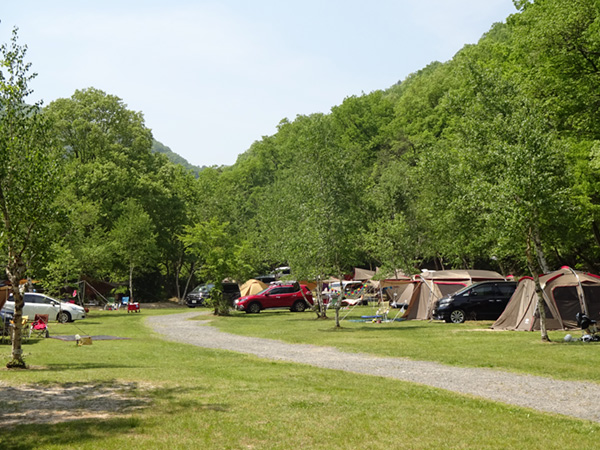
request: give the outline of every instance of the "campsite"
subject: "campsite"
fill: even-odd
[[[0,433],[0,444],[5,448],[85,449],[162,448],[289,448],[301,441],[303,448],[347,448],[351,446],[377,449],[400,448],[590,448],[600,430],[599,424],[502,404],[409,383],[282,362],[268,361],[232,352],[201,348],[164,341],[143,324],[146,317],[188,311],[186,308],[145,309],[138,315],[128,315],[125,310],[91,312],[87,322],[79,324],[90,334],[110,334],[130,339],[96,342],[86,347],[51,339],[34,340],[24,345],[32,369],[25,371],[1,371],[2,391],[29,398],[19,404],[2,399],[1,422],[13,424],[15,419],[23,424]],[[297,343],[332,346],[344,351],[439,361],[455,366],[484,367],[572,380],[599,382],[597,346],[561,342],[565,332],[550,332],[555,344],[542,344],[529,333],[489,331],[490,322],[468,322],[460,325],[421,321],[382,324],[345,321],[343,329],[335,331],[329,322],[317,321],[309,314],[279,311],[258,315],[235,314],[229,317],[210,317],[210,325],[225,331]],[[54,324],[51,331],[57,334],[73,333],[73,324]],[[441,425],[454,427],[454,435],[434,432]],[[361,306],[352,317],[363,315],[370,307]]]

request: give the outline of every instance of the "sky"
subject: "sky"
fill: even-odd
[[[0,43],[8,43],[14,26],[19,27],[19,43],[28,46],[26,58],[37,76],[29,85],[34,91],[30,98],[48,104],[57,98],[70,98],[76,90],[93,87],[120,98],[128,109],[141,112],[156,139],[196,166],[230,165],[256,141],[276,133],[278,123],[283,119],[320,112],[325,113],[348,97],[388,88],[434,61],[449,61],[464,45],[475,43],[497,22],[503,22],[516,11],[511,0],[220,0],[104,0],[100,1],[62,0],[21,0],[4,2],[0,9]]]

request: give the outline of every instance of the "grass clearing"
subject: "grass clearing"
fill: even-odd
[[[49,324],[53,335],[69,334],[113,335],[132,339],[117,341],[94,341],[91,346],[76,347],[75,343],[49,339],[33,340],[24,346],[27,362],[34,370],[0,370],[0,448],[23,449],[188,449],[286,449],[300,447],[308,449],[471,448],[508,448],[533,449],[586,448],[594,444],[600,431],[600,424],[535,412],[412,384],[282,362],[266,361],[247,355],[206,349],[163,341],[143,325],[145,315],[183,311],[145,310],[140,314],[130,315],[123,311],[92,312],[86,320],[70,324]],[[336,340],[345,334],[357,343],[374,333],[366,330],[331,332],[332,322],[315,322],[310,314],[262,313],[256,316],[233,316],[215,321],[222,327],[244,323],[247,328],[261,323],[267,328],[288,326],[289,319],[298,327],[314,334]],[[39,392],[51,391],[69,401],[66,405],[55,402],[10,402],[16,391],[23,392],[32,387]],[[61,409],[82,416],[77,420],[60,420]],[[3,423],[22,413],[21,425],[8,428]],[[36,420],[43,412],[56,418],[55,424]],[[3,364],[8,359],[9,345],[2,345],[0,351]],[[286,330],[280,331],[278,339],[288,335]],[[64,395],[69,389],[76,393],[71,397]]]
[[[373,315],[375,310],[369,306],[361,306],[351,311],[342,323],[342,329],[335,329],[333,319],[317,320],[312,312],[292,313],[288,311],[267,310],[255,315],[236,312],[230,317],[213,318],[213,325],[229,333],[276,339],[292,343],[302,343],[335,347],[344,351],[369,353],[381,356],[402,357],[468,367],[486,367],[516,372],[553,377],[558,379],[600,382],[600,372],[596,369],[600,364],[600,343],[564,342],[565,331],[549,331],[553,343],[542,343],[539,332],[490,331],[491,321],[468,321],[463,324],[449,324],[439,321],[409,321],[384,323],[352,322],[364,316]],[[580,331],[569,332],[576,337],[580,337]],[[397,311],[391,310],[390,319],[396,315]],[[342,317],[349,311],[342,310]],[[333,317],[334,312],[330,311],[328,316]]]

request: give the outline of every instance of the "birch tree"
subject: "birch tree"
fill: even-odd
[[[27,84],[37,75],[30,73],[30,64],[25,61],[27,47],[18,44],[18,31],[15,27],[12,34],[11,43],[0,46],[0,212],[1,216],[0,231],[0,247],[6,274],[11,284],[15,305],[11,357],[6,367],[26,367],[22,352],[22,321],[24,300],[19,288],[20,281],[35,258],[39,258],[45,245],[50,241],[47,226],[53,219],[52,202],[56,192],[61,159],[56,151],[48,132],[49,126],[41,112],[40,103],[27,105],[27,97],[32,93]]]

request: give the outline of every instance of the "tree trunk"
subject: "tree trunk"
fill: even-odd
[[[340,293],[335,306],[335,324],[336,328],[340,328],[341,327],[340,322],[340,314],[339,314],[341,307],[341,303],[344,297],[343,279],[343,275],[341,274],[338,276],[340,280]]]
[[[182,298],[178,299],[180,304],[184,304],[186,295],[187,295],[190,284],[191,281],[195,273],[195,262],[192,262],[190,266],[190,272],[187,278]]]
[[[129,278],[129,290],[130,296],[129,294],[130,299],[129,302],[132,303],[134,302],[133,291],[133,274],[134,268],[133,264],[130,265]]]
[[[530,231],[530,235],[533,240],[535,246],[536,256],[543,273],[550,273],[550,268],[545,257],[538,228],[534,226],[534,229]]]
[[[22,347],[22,339],[23,333],[22,324],[24,301],[23,295],[21,294],[19,284],[24,272],[24,267],[19,256],[9,254],[9,264],[6,270],[8,278],[11,283],[14,302],[15,304],[13,321],[14,325],[11,332],[12,343],[11,354],[11,359],[7,364],[7,368],[27,368],[23,358]]]
[[[539,280],[539,275],[535,265],[533,257],[531,253],[531,239],[532,233],[530,229],[529,236],[527,242],[527,260],[528,266],[534,280],[537,297],[537,307],[540,318],[540,329],[542,341],[550,342],[546,327],[545,302],[543,296],[543,292]]]

